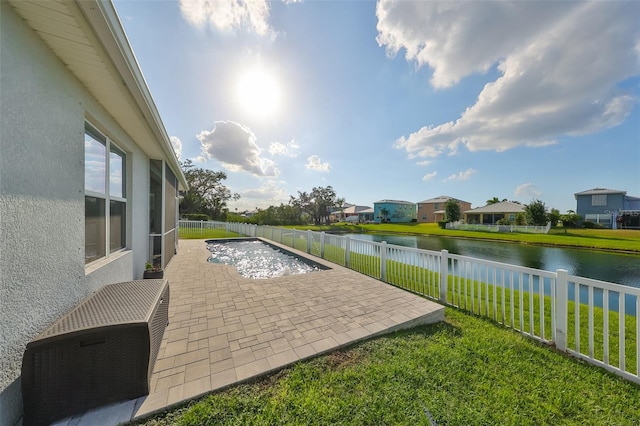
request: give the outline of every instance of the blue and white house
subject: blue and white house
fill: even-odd
[[[404,223],[415,222],[417,219],[417,208],[415,203],[406,201],[386,199],[374,202],[374,211],[373,215],[375,223]]]
[[[26,344],[84,299],[107,284],[142,278],[146,261],[166,266],[177,249],[178,192],[187,189],[187,184],[161,119],[112,3],[102,0],[38,1],[3,0],[0,7],[0,425],[15,425],[22,418],[21,363]]]
[[[582,216],[585,221],[596,223],[608,228],[616,229],[621,228],[636,229],[640,229],[640,198],[628,196],[626,191],[601,188],[595,188],[574,194],[576,199],[576,214]]]

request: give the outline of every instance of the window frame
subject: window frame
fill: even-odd
[[[596,206],[600,207],[608,205],[607,204],[607,194],[593,194],[592,197],[591,202],[591,206]]]
[[[84,166],[85,180],[84,196],[85,200],[85,223],[87,219],[86,212],[87,198],[93,198],[103,200],[104,206],[101,212],[102,216],[102,223],[104,235],[104,247],[101,248],[97,257],[93,257],[87,260],[87,233],[85,225],[85,267],[110,257],[127,249],[128,244],[127,221],[128,211],[127,186],[128,180],[127,171],[127,153],[120,145],[116,143],[102,132],[95,125],[85,120],[84,133],[85,142],[87,136],[100,143],[105,146],[104,160],[105,164],[104,173],[104,193],[99,191],[89,190],[86,187],[87,170],[86,153],[86,146],[85,149],[85,162]],[[112,240],[111,235],[112,228],[111,203],[113,202],[123,204],[122,210],[121,239],[120,247],[114,248],[111,247]],[[112,195],[112,153],[117,155],[122,159],[120,167],[121,179],[121,195]]]

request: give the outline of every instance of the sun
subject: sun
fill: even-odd
[[[237,82],[236,91],[237,100],[244,111],[257,118],[270,118],[276,115],[280,108],[281,98],[281,90],[277,79],[274,74],[263,68],[256,67],[244,71],[240,76]]]

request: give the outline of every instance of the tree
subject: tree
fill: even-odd
[[[232,192],[222,183],[227,177],[225,173],[195,167],[191,160],[187,160],[181,164],[189,189],[180,203],[180,214],[191,214],[195,213],[206,214],[213,220],[223,220],[226,213],[226,208],[228,200],[238,200],[240,196]]]
[[[581,216],[576,214],[573,210],[568,210],[566,214],[562,215],[561,216],[560,218],[562,222],[564,228],[573,228],[577,227],[581,219]]]
[[[456,222],[460,220],[460,214],[461,216],[460,207],[458,201],[453,199],[449,199],[445,205],[445,221],[450,222]]]
[[[344,199],[338,198],[335,192],[331,186],[325,187],[314,187],[310,193],[302,192],[298,192],[298,198],[291,196],[290,204],[297,207],[303,212],[309,215],[313,219],[314,224],[318,225],[324,222],[328,224],[332,209],[341,207],[344,203]]]
[[[552,208],[549,214],[548,215],[548,219],[551,224],[553,227],[557,226],[559,221],[561,217],[560,213],[558,209]]]
[[[538,200],[534,200],[529,204],[524,207],[527,220],[527,224],[531,225],[540,226],[544,226],[548,223],[546,207],[542,201]]]
[[[382,223],[386,223],[390,212],[388,209],[384,208],[383,208],[379,210],[382,217],[381,220]]]

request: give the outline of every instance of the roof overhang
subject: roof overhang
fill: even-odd
[[[178,179],[180,190],[186,190],[188,186],[160,116],[117,14],[111,1],[89,0],[9,0],[14,9],[42,39],[75,76],[150,158],[165,160]]]

